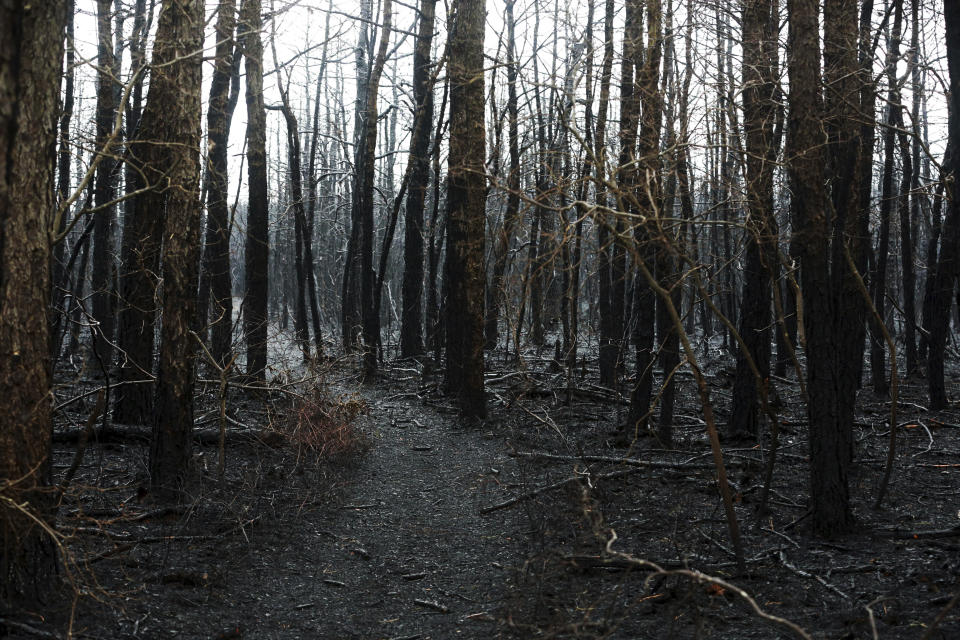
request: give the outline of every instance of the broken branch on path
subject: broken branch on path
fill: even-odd
[[[702,470],[712,470],[716,466],[706,463],[696,464],[692,461],[711,455],[710,453],[700,454],[679,462],[648,461],[631,458],[623,458],[607,456],[571,456],[538,452],[511,452],[509,456],[536,459],[542,459],[563,461],[623,464],[634,468],[593,475],[588,472],[569,477],[554,483],[538,487],[528,492],[507,500],[482,508],[478,513],[485,514],[508,507],[546,492],[561,488],[573,482],[586,478],[592,481],[623,476],[645,468],[679,470],[697,469]],[[728,463],[728,466],[739,466],[739,463]]]
[[[551,484],[538,487],[528,492],[502,502],[482,508],[479,513],[483,515],[511,506],[518,503],[535,497],[546,492],[564,487],[569,484],[580,481],[589,473],[580,475],[572,476]],[[594,480],[614,478],[636,472],[638,469],[628,469],[592,476]]]
[[[190,535],[141,536],[131,533],[118,532],[98,527],[78,527],[71,529],[68,533],[75,535],[79,534],[98,535],[104,536],[115,542],[131,542],[137,544],[149,544],[169,542],[196,542],[223,538],[237,531],[245,532],[245,527],[254,524],[261,519],[261,515],[239,523],[235,526],[214,534]]]
[[[694,464],[695,460],[711,456],[710,452],[697,455],[678,462],[656,461],[641,460],[633,458],[610,456],[586,455],[578,456],[555,454],[543,452],[518,452],[510,452],[511,457],[565,461],[621,464],[638,467],[681,470],[692,469],[714,469],[714,464]],[[727,466],[739,466],[737,462],[728,462]]]

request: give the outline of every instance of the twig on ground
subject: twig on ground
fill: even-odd
[[[691,464],[696,460],[710,456],[710,452],[694,456],[679,462],[649,461],[623,457],[583,455],[577,456],[554,454],[539,452],[528,452],[519,451],[508,454],[513,457],[576,462],[621,464],[638,467],[687,470],[685,469],[713,469],[715,465],[709,464],[695,465]],[[727,466],[736,466],[736,463],[731,464]]]
[[[716,585],[735,594],[746,602],[757,616],[766,621],[789,630],[797,637],[803,640],[812,640],[812,636],[797,624],[784,618],[765,612],[756,601],[746,591],[727,581],[692,569],[682,569],[668,570],[655,563],[612,549],[617,539],[616,532],[611,529],[605,548],[606,553],[614,557],[622,559],[632,564],[638,568],[645,568],[656,574],[664,576],[676,575],[688,577],[698,583],[706,583]]]
[[[114,541],[125,542],[132,542],[138,544],[148,544],[168,542],[193,542],[217,539],[224,537],[238,531],[244,532],[246,526],[253,524],[259,520],[260,516],[241,522],[235,526],[215,534],[189,535],[147,536],[138,536],[134,534],[118,532],[96,527],[77,527],[63,533],[76,535],[76,534],[99,535],[104,536]]]
[[[929,428],[921,421],[917,420],[915,423],[922,427],[925,431],[928,437],[928,445],[924,450],[914,454],[911,457],[915,458],[931,451],[934,441],[932,434]]]
[[[728,556],[736,558],[736,553],[731,549],[725,545],[716,540],[704,532],[699,528],[699,527],[695,527],[698,533],[702,537],[707,541],[728,555]]]
[[[771,528],[760,527],[759,530],[765,533],[773,534],[783,539],[797,549],[801,548],[799,544],[791,538],[785,534],[775,530]]]
[[[873,640],[879,640],[878,630],[876,626],[876,621],[874,612],[872,608],[875,605],[889,598],[889,596],[882,595],[877,597],[869,603],[864,606],[867,612]]]
[[[932,623],[931,623],[922,637],[921,640],[929,640],[932,636],[933,633],[942,622],[946,616],[960,601],[960,589],[957,592],[947,604],[939,613]]]
[[[74,457],[70,466],[66,472],[58,488],[58,503],[69,486],[81,463],[90,438],[95,430],[95,424],[104,410],[106,398],[106,390],[102,387],[98,394],[96,405],[87,420],[83,430],[79,437],[77,446]]]
[[[535,497],[545,492],[561,488],[571,483],[580,481],[586,474],[569,477],[549,485],[544,485],[536,488],[528,492],[502,502],[482,508],[479,512],[481,514],[487,514]],[[623,476],[636,471],[636,469],[629,469],[593,476],[593,480],[606,479]]]
[[[438,602],[421,599],[415,599],[414,602],[416,604],[424,607],[429,608],[444,614],[449,613],[449,608],[442,604]]]
[[[875,534],[882,537],[890,537],[898,539],[913,539],[936,538],[943,538],[956,537],[960,536],[960,525],[949,529],[927,530],[881,530]]]
[[[0,617],[0,624],[7,626],[9,629],[18,631],[35,637],[53,640],[62,640],[63,636],[53,632],[49,632],[32,626],[28,624],[15,621],[8,618]]]
[[[560,438],[565,444],[569,444],[569,443],[566,437],[562,432],[554,421],[544,409],[544,417],[542,418],[529,409],[521,402],[517,402],[516,405],[532,417],[541,423],[550,427],[555,431]]]
[[[815,580],[830,591],[849,601],[853,600],[850,596],[820,576],[803,570],[790,563],[782,549],[779,553],[780,560],[784,567],[802,577]]]

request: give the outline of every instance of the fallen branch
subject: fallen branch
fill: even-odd
[[[582,480],[589,473],[566,478],[565,479],[551,484],[538,487],[528,492],[502,502],[482,508],[479,513],[483,515],[502,509],[532,498],[549,491],[561,488],[569,484]],[[635,472],[635,469],[629,469],[593,476],[593,480],[608,479],[625,475]]]
[[[746,602],[757,616],[766,621],[789,630],[797,637],[803,640],[813,640],[811,635],[798,625],[790,620],[765,612],[756,601],[746,591],[727,581],[692,569],[678,569],[668,570],[655,563],[613,549],[613,545],[617,539],[615,531],[611,530],[605,548],[606,553],[614,557],[628,562],[638,568],[648,569],[657,575],[668,576],[674,575],[687,577],[698,583],[706,583],[718,586],[738,596]]]
[[[960,591],[957,592],[943,609],[939,613],[935,619],[930,625],[920,640],[929,640],[932,636],[933,633],[942,622],[946,616],[960,601]]]
[[[890,537],[898,539],[918,539],[960,537],[960,525],[949,529],[929,530],[916,530],[912,531],[906,530],[892,530],[878,531],[877,535],[884,537]]]
[[[416,604],[424,607],[429,608],[444,614],[449,613],[449,608],[442,604],[434,601],[425,600],[421,599],[415,599],[414,602]]]
[[[138,544],[147,544],[167,542],[196,542],[222,538],[257,522],[260,516],[240,523],[233,527],[214,534],[188,535],[146,536],[140,536],[130,533],[117,532],[97,527],[76,527],[64,533],[76,534],[99,535],[107,537],[112,541],[123,542],[130,542]]]
[[[575,456],[535,452],[510,452],[509,456],[514,457],[563,461],[620,464],[637,467],[647,468],[674,469],[684,470],[689,469],[714,469],[714,464],[693,464],[693,461],[710,456],[710,452],[698,455],[679,462],[649,461],[623,457],[587,455]],[[727,463],[727,466],[738,466],[738,463]]]
[[[77,448],[72,463],[65,473],[63,479],[59,485],[58,490],[58,503],[69,486],[81,463],[89,441],[90,437],[95,431],[95,425],[100,416],[104,412],[106,397],[105,389],[101,389],[98,394],[96,405],[87,420],[82,432],[78,436]]]
[[[87,429],[77,429],[66,431],[55,431],[53,435],[53,442],[60,444],[69,444],[80,443],[86,438],[99,443],[145,443],[151,440],[152,432],[149,427],[113,424],[106,428],[101,427],[93,430],[89,435]],[[233,420],[228,415],[227,420],[232,424],[242,427],[244,431],[230,431],[226,435],[228,441],[238,443],[247,443],[253,440],[262,440],[269,444],[273,438],[270,432],[266,432],[249,427]],[[200,445],[209,446],[219,445],[220,439],[220,429],[196,429],[193,433],[194,441]]]
[[[804,578],[815,580],[827,589],[847,600],[852,601],[850,596],[818,575],[802,570],[789,562],[784,552],[781,550],[779,553],[780,560],[784,567]]]
[[[7,627],[8,630],[13,630],[36,637],[52,640],[62,640],[63,636],[59,634],[42,630],[25,623],[18,622],[7,618],[0,617],[0,630],[3,630],[3,627]]]

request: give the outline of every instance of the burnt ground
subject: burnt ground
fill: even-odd
[[[573,392],[550,358],[527,353],[520,371],[499,352],[489,360],[490,419],[482,423],[463,421],[439,390],[441,376],[414,363],[388,364],[375,384],[359,386],[348,363],[336,363],[318,375],[322,385],[298,385],[278,375],[286,390],[252,400],[243,389],[230,390],[224,479],[218,477],[216,384],[202,388],[195,476],[184,504],[171,509],[145,492],[148,451],[143,429],[118,427],[89,445],[58,514],[57,527],[70,558],[64,591],[1,622],[9,637],[148,638],[755,638],[799,637],[780,624],[759,618],[731,586],[681,572],[692,569],[741,587],[766,614],[788,619],[819,638],[960,638],[960,607],[949,608],[960,584],[960,410],[926,412],[924,379],[907,379],[901,387],[896,470],[882,509],[872,510],[889,440],[888,402],[862,390],[856,430],[857,458],[850,480],[858,531],[822,541],[807,530],[806,428],[799,388],[793,379],[776,380],[785,424],[768,515],[756,517],[766,449],[728,442],[724,447],[748,564],[745,575],[736,570],[693,380],[681,375],[677,417],[677,448],[668,452],[646,435],[622,449],[614,434],[627,409],[624,398],[589,382],[597,378],[589,361],[578,368]],[[75,457],[75,436],[95,403],[92,393],[60,411],[54,473],[61,479]],[[704,360],[720,422],[730,401],[731,375],[718,358]],[[319,430],[303,430],[304,405],[297,394],[312,398],[320,409]],[[83,376],[58,391],[59,398],[72,398],[98,386]]]

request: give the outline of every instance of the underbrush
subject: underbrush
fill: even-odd
[[[316,386],[294,402],[286,421],[280,424],[279,428],[281,436],[302,455],[309,455],[316,460],[343,463],[367,451],[370,445],[368,437],[357,427],[356,418],[368,412],[369,408],[365,400],[357,393],[346,393],[335,396],[322,386]]]

